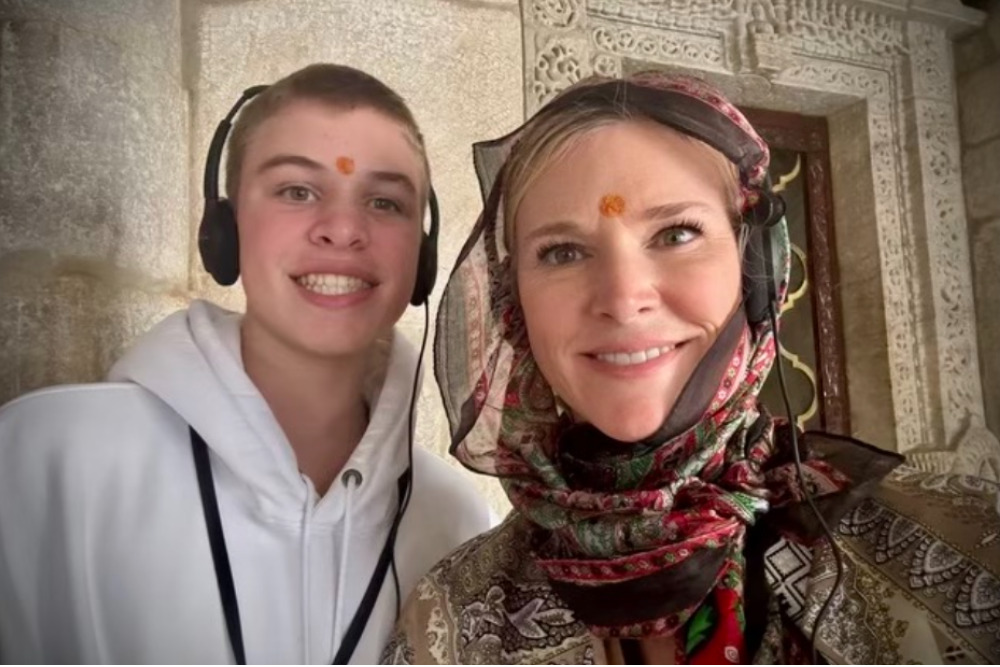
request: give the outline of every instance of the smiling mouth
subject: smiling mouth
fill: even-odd
[[[373,284],[354,276],[350,276],[334,274],[306,274],[294,279],[298,284],[309,291],[322,295],[337,296],[351,294],[372,288]]]
[[[676,348],[676,344],[661,346],[633,352],[611,352],[587,355],[597,360],[617,366],[632,366],[642,364],[668,353]]]

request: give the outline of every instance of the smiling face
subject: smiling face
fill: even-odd
[[[240,169],[236,207],[243,286],[248,300],[244,326],[279,344],[322,357],[353,355],[365,352],[377,338],[387,334],[404,311],[414,287],[427,178],[423,158],[412,135],[402,124],[371,108],[338,109],[312,100],[292,101],[260,125],[249,139]]]
[[[563,152],[551,159],[525,191],[514,214],[513,236],[517,286],[533,354],[545,379],[580,420],[589,422],[613,438],[631,442],[649,436],[665,422],[684,386],[740,302],[741,263],[732,221],[732,176],[719,167],[722,158],[706,146],[649,121],[621,121],[595,128],[570,140]]]

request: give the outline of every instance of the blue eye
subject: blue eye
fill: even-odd
[[[537,255],[540,262],[547,265],[556,266],[564,265],[580,260],[584,258],[584,254],[581,248],[575,244],[567,243],[557,243],[539,248]]]
[[[664,246],[675,246],[684,245],[691,242],[701,235],[702,230],[700,225],[696,223],[679,223],[667,227],[659,231],[654,238],[654,244]]]

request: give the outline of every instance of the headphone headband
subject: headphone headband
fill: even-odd
[[[219,195],[218,183],[222,152],[231,127],[232,121],[241,108],[251,99],[266,89],[268,85],[257,85],[246,89],[238,100],[217,127],[212,139],[207,157],[203,185],[204,200],[219,200]]]

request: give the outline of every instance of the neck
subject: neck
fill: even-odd
[[[242,358],[246,372],[265,399],[286,436],[297,458],[299,470],[311,480],[318,493],[322,496],[339,474],[364,434],[368,420],[368,408],[365,401],[364,386],[372,354],[370,350],[356,355],[336,357],[318,357],[278,341],[258,324],[245,317],[241,331]]]

